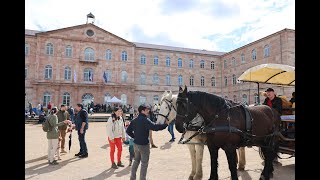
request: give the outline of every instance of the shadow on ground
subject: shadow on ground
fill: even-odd
[[[116,177],[121,177],[129,174],[131,169],[131,166],[126,166],[125,168],[120,170],[121,171],[118,171],[120,168],[115,171],[115,169],[110,168],[97,175],[96,176],[85,179],[86,180],[101,180],[110,178],[111,176],[115,174]]]

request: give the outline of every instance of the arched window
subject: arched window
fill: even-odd
[[[254,48],[252,51],[252,60],[256,60],[257,58],[256,50]]]
[[[203,60],[201,60],[200,63],[200,68],[202,68],[203,69],[205,65],[205,61]]]
[[[140,78],[140,83],[141,85],[145,85],[146,83],[146,77],[145,73],[141,73]]]
[[[154,56],[154,65],[158,65],[158,56]]]
[[[143,104],[147,105],[146,104],[147,100],[146,96],[142,95],[140,95],[139,99],[140,105]]]
[[[171,85],[171,77],[168,73],[166,76],[166,85]]]
[[[85,69],[84,70],[84,81],[91,82],[93,81],[93,70],[91,68],[87,68]]]
[[[122,83],[126,83],[127,81],[128,75],[126,71],[122,71],[121,74],[121,81]]]
[[[242,96],[242,102],[247,105],[248,105],[248,101],[247,96],[248,95],[244,94]]]
[[[30,47],[28,43],[25,43],[25,56],[29,55],[29,51]]]
[[[49,55],[53,55],[53,49],[54,51],[53,47],[53,44],[52,43],[48,43],[46,46],[46,54]]]
[[[47,65],[46,67],[45,65],[45,79],[52,79],[52,66],[51,65]]]
[[[112,104],[107,102],[111,99],[111,95],[109,93],[105,93],[104,98],[104,103],[108,104]]]
[[[213,70],[215,67],[215,65],[213,61],[211,63],[211,69]]]
[[[127,95],[126,94],[122,94],[121,97],[122,105],[127,105]]]
[[[236,61],[235,57],[232,57],[232,65],[233,67],[236,66]]]
[[[236,102],[237,102],[237,96],[235,95],[233,95],[233,101]]]
[[[232,76],[232,84],[235,85],[236,85],[237,81],[236,79],[236,75],[234,73]]]
[[[227,82],[227,77],[225,75],[224,79],[224,83],[226,87],[228,83]]]
[[[153,84],[158,85],[159,83],[159,78],[157,73],[156,72],[153,76]]]
[[[110,49],[107,49],[106,52],[106,60],[111,60],[112,58],[112,53]]]
[[[70,106],[70,94],[67,92],[66,91],[63,95],[62,101],[64,105]]]
[[[227,60],[224,60],[224,68],[227,68]]]
[[[178,67],[181,68],[182,66],[182,59],[180,57],[178,60]]]
[[[166,66],[169,67],[170,67],[170,57],[166,57]]]
[[[270,55],[270,50],[269,45],[265,45],[264,50],[264,57],[269,57]]]
[[[205,85],[205,80],[204,76],[201,76],[200,83],[200,84],[203,88]]]
[[[65,53],[66,57],[72,57],[72,47],[69,45],[67,45],[66,48],[66,53],[65,51],[66,55]]]
[[[215,77],[212,77],[211,80],[211,86],[214,87],[216,86],[216,82]]]
[[[193,60],[191,59],[189,62],[189,67],[192,68],[193,68],[194,64]]]
[[[179,75],[178,78],[178,85],[181,86],[183,85],[183,79],[182,75]]]
[[[128,60],[128,56],[126,51],[122,51],[121,57],[122,61],[127,61]]]
[[[103,77],[105,82],[108,83],[106,82],[111,82],[112,78],[112,74],[110,70],[107,70],[103,73],[105,73],[104,77]]]
[[[65,67],[64,72],[64,79],[67,80],[71,80],[71,68],[69,67]]]
[[[94,56],[94,50],[91,48],[86,48],[84,52],[85,56],[85,61],[94,61],[95,57]]]
[[[146,56],[145,55],[141,55],[140,64],[146,64]]]
[[[154,95],[153,98],[153,104],[158,104],[159,102],[159,96],[158,95]]]
[[[243,54],[241,54],[241,63],[245,63],[245,55]]]
[[[194,86],[194,77],[192,76],[190,76],[190,86]]]
[[[85,107],[88,103],[91,103],[92,102],[94,97],[93,96],[91,93],[85,93],[82,97],[82,103]]]
[[[51,94],[49,92],[45,92],[43,95],[43,106],[46,107],[47,107],[48,104],[51,100]]]

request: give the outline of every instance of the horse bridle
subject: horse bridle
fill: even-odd
[[[188,98],[177,97],[177,105],[178,107],[178,102],[183,102],[181,103],[186,104],[186,109],[187,107],[186,114],[183,115],[178,113],[176,109],[177,115],[175,116],[178,116],[182,118],[183,118],[183,122],[187,124],[189,123],[189,121],[187,122],[184,121],[189,119],[187,119],[189,115],[188,113],[189,111],[189,103]]]
[[[172,110],[172,109],[176,111],[177,113],[177,111],[172,102],[172,100],[170,100],[170,101],[166,99],[162,100],[166,103],[169,109],[168,113],[166,114],[168,115],[164,115],[159,113],[157,114],[163,117],[167,120],[169,120],[168,117],[170,114]],[[160,107],[162,103],[163,102],[161,102]]]

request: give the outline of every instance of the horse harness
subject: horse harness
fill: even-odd
[[[172,100],[170,100],[170,101],[166,99],[162,100],[166,103],[169,109],[168,113],[166,114],[168,115],[162,115],[164,114],[157,113],[157,115],[159,115],[163,117],[167,120],[168,120],[168,117],[171,112],[172,109],[176,111],[177,113],[177,111],[172,102]]]

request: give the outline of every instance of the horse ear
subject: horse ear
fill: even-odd
[[[170,90],[168,97],[168,99],[170,99],[171,101],[172,97],[172,91]]]
[[[183,91],[182,87],[180,85],[179,87],[179,93],[182,93]]]
[[[183,92],[185,94],[187,94],[187,86],[185,84],[185,88]]]

